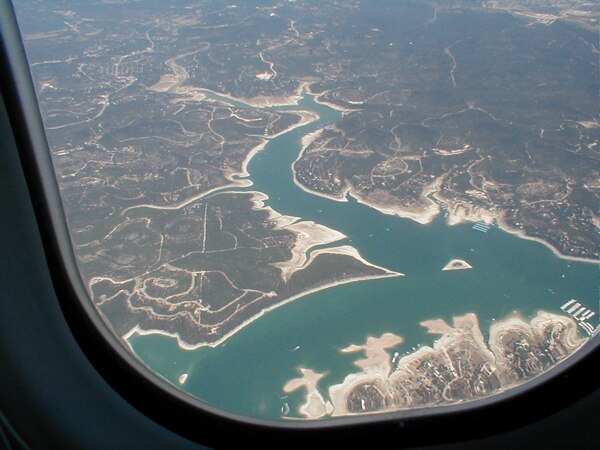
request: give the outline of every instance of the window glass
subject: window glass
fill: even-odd
[[[595,2],[531,0],[527,2],[379,1],[127,1],[17,0],[15,4],[80,270],[92,301],[108,325],[150,369],[191,395],[229,411],[269,419],[312,419],[436,406],[478,400],[527,382],[568,358],[593,336],[598,324],[600,154],[598,8]]]

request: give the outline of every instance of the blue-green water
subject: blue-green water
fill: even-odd
[[[309,94],[300,103],[301,109],[315,111],[321,117],[318,121],[275,138],[250,162],[248,169],[254,185],[248,189],[265,192],[270,198],[267,204],[280,213],[314,221],[343,232],[349,238],[339,243],[353,245],[369,262],[404,273],[405,277],[350,283],[306,296],[272,311],[241,330],[217,348],[204,348],[193,351],[182,350],[174,339],[158,335],[132,336],[129,340],[135,352],[153,369],[176,385],[181,374],[189,374],[183,389],[212,404],[234,412],[267,418],[281,418],[281,406],[287,401],[293,413],[302,399],[302,392],[297,392],[283,399],[282,385],[297,375],[296,368],[305,367],[330,374],[322,382],[321,388],[343,381],[344,376],[357,370],[352,364],[358,358],[356,354],[341,354],[338,350],[351,344],[362,344],[368,336],[391,332],[403,336],[406,342],[397,349],[400,353],[410,352],[412,347],[432,343],[432,339],[418,324],[425,319],[440,318],[450,321],[452,316],[472,312],[478,313],[482,330],[486,333],[492,320],[503,318],[515,310],[527,318],[540,309],[556,312],[568,300],[575,298],[595,310],[598,302],[598,265],[561,259],[540,243],[524,240],[494,227],[486,234],[472,230],[471,225],[447,226],[442,217],[425,227],[410,220],[383,214],[351,199],[344,204],[306,193],[294,184],[291,165],[298,155],[302,136],[339,119],[340,113],[324,105],[317,104]],[[464,259],[474,267],[470,271],[440,271],[449,259]]]

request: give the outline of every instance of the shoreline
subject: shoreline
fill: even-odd
[[[220,93],[205,87],[197,87],[199,92],[206,92],[217,97],[222,97],[230,100],[239,103],[258,109],[271,108],[283,106],[295,106],[299,105],[299,101],[303,97],[302,92],[309,86],[309,82],[300,82],[293,95],[287,96],[260,96],[248,98],[244,97],[236,97],[229,93]]]
[[[169,210],[176,210],[186,206],[193,202],[217,193],[217,191],[249,187],[253,185],[253,181],[248,178],[250,174],[247,170],[248,165],[253,157],[259,153],[269,144],[270,140],[301,127],[314,122],[319,118],[316,113],[294,110],[289,112],[296,114],[300,116],[299,122],[271,136],[261,138],[262,142],[251,148],[249,152],[242,162],[242,167],[240,172],[230,173],[224,175],[231,183],[209,189],[173,205],[167,205],[161,206],[153,204],[143,204],[130,206],[122,210],[119,215],[123,215],[132,210],[142,208]]]
[[[319,116],[311,111],[294,110],[287,111],[285,112],[296,114],[300,117],[299,122],[273,135],[261,138],[263,141],[251,149],[242,162],[242,172],[230,175],[230,177],[246,178],[250,175],[247,169],[251,160],[267,146],[271,140],[296,129],[310,124],[318,120]]]
[[[331,90],[325,91],[319,94],[312,93],[311,86],[314,82],[300,81],[293,96],[281,97],[263,96],[261,101],[257,102],[251,98],[237,98],[228,93],[221,94],[207,88],[197,87],[200,92],[205,91],[219,97],[223,97],[256,108],[299,105],[299,100],[303,97],[303,93],[311,95],[316,103],[327,106],[343,113],[354,111],[353,109],[344,108],[336,104],[320,99],[323,95]],[[409,212],[396,208],[371,203],[356,196],[352,188],[348,188],[344,196],[339,198],[311,190],[300,185],[296,178],[296,173],[293,166],[301,157],[305,149],[312,141],[303,141],[306,136],[313,135],[313,141],[322,128],[303,137],[302,147],[297,158],[292,164],[293,180],[296,185],[308,193],[341,202],[347,202],[346,195],[350,195],[360,203],[373,208],[383,213],[410,219],[424,225],[432,222],[440,213],[440,209],[438,205],[430,200],[437,210],[434,215],[432,211],[414,212]],[[564,255],[558,249],[548,242],[540,238],[527,235],[526,232],[508,226],[500,215],[489,212],[478,219],[490,224],[495,218],[500,229],[508,233],[515,235],[520,238],[538,242],[552,251],[554,255],[562,259],[586,263],[600,264],[600,259]],[[447,222],[448,227],[466,222],[477,222],[456,211],[450,211]],[[266,141],[253,148],[243,162],[243,173],[247,174],[247,166],[252,157],[262,150],[268,144],[268,137]],[[232,180],[231,188],[238,187],[247,187],[252,185],[252,180],[247,180],[249,184],[239,184],[242,180]],[[227,187],[219,187],[188,200],[193,201],[218,189],[223,189]],[[598,127],[598,122],[585,122],[579,125],[586,127]],[[153,207],[149,205],[140,205],[127,208],[120,213],[122,214],[134,208],[143,207]],[[303,125],[297,125],[270,137],[274,138],[286,132]],[[269,103],[265,99],[279,98],[279,101]],[[424,197],[435,192],[428,192],[423,191]],[[166,77],[173,76],[177,76],[169,73]],[[178,81],[180,85],[186,79]],[[460,152],[468,150],[464,149]]]
[[[289,261],[284,261],[270,264],[281,271],[282,278],[286,283],[292,275],[299,270],[309,266],[314,257],[312,255],[317,254],[318,250],[311,252],[311,249],[316,246],[330,244],[345,239],[347,235],[311,220],[303,220],[299,217],[286,215],[280,213],[269,206],[265,206],[265,201],[269,199],[267,194],[257,191],[251,191],[252,195],[251,202],[254,204],[252,209],[257,211],[262,210],[267,211],[269,218],[275,225],[275,229],[285,229],[294,233],[297,237],[295,244],[291,249],[292,256]],[[363,260],[356,251],[356,259],[358,259],[366,265],[371,265],[367,261]],[[331,250],[329,249],[322,249],[325,251]],[[342,253],[340,252],[329,252],[332,253]]]
[[[515,235],[520,238],[523,239],[537,242],[542,244],[546,247],[551,250],[554,255],[555,256],[561,259],[585,263],[589,263],[599,265],[600,263],[600,259],[596,259],[580,257],[565,255],[559,252],[559,250],[551,244],[543,239],[527,235],[523,230],[514,229],[505,223],[504,219],[501,217],[497,217],[496,220],[500,229],[501,229],[505,232]]]
[[[405,276],[404,273],[393,271],[381,266],[371,263],[363,258],[355,247],[348,245],[343,245],[341,246],[322,249],[318,249],[310,253],[309,259],[305,267],[309,266],[311,261],[321,254],[334,254],[349,256],[354,258],[366,266],[372,268],[381,270],[391,277],[398,277]]]
[[[285,96],[260,96],[249,98],[243,98],[242,102],[254,107],[265,108],[263,107],[271,108],[279,106],[288,106],[299,105],[299,102],[302,98],[304,92],[309,91],[310,83],[306,81],[300,81],[295,91],[295,95]]]
[[[374,385],[384,396],[391,392],[391,386],[388,379],[393,372],[393,363],[387,350],[398,346],[404,343],[404,338],[398,335],[387,332],[378,337],[368,336],[364,345],[353,345],[340,349],[340,353],[355,353],[364,352],[366,358],[354,360],[354,365],[359,368],[362,372],[352,373],[345,376],[341,383],[332,385],[328,389],[330,399],[334,407],[332,416],[363,414],[368,411],[356,412],[348,411],[347,404],[348,394],[356,387],[364,382]],[[390,410],[385,406],[380,412]]]
[[[445,271],[449,271],[464,270],[471,269],[474,267],[464,260],[460,259],[452,259],[440,270]]]
[[[358,276],[330,283],[326,283],[284,299],[280,302],[262,310],[257,314],[243,322],[215,342],[191,345],[184,342],[177,333],[172,333],[162,330],[143,330],[137,325],[123,336],[126,341],[134,334],[144,335],[155,334],[160,334],[177,339],[178,345],[185,350],[193,350],[203,347],[216,347],[243,328],[272,310],[297,299],[328,288],[359,281],[394,277],[403,275],[373,265],[360,258],[362,262],[386,271],[386,274],[380,275]],[[423,195],[431,204],[423,213],[402,211],[376,204],[359,198],[350,187],[345,194],[350,194],[357,202],[375,209],[383,213],[410,219],[424,225],[433,221],[440,213],[439,205],[427,197]],[[240,183],[245,187],[252,185],[252,180],[233,180],[233,183],[224,187],[219,187],[186,200],[177,205],[170,207],[157,207],[153,205],[139,205],[125,209],[121,214],[135,208],[146,207],[161,209],[177,209],[208,195],[218,195],[222,193],[236,193],[229,190]],[[556,256],[565,259],[598,264],[600,261],[589,258],[570,257],[561,254],[553,246],[539,238],[527,236],[524,232],[510,228],[499,217],[492,215],[497,220],[499,227],[504,231],[526,239],[537,241],[551,249]],[[294,172],[294,184],[312,195],[317,195],[337,201],[348,202],[347,197],[336,198],[310,190],[299,185]],[[246,159],[248,161],[268,144],[269,139],[267,137],[262,143],[254,147]],[[460,213],[454,213],[455,217],[459,220],[452,223],[447,222],[449,226],[465,222],[473,222],[473,220]],[[299,123],[271,137],[271,139],[301,126],[302,120],[310,120],[302,115]],[[315,257],[322,253],[331,253],[331,249],[315,250],[311,255]],[[322,129],[309,134],[316,138]],[[318,96],[314,96],[315,102],[331,106],[326,102],[318,102]],[[300,158],[306,148],[302,148],[295,162]],[[256,191],[239,191],[239,193],[259,193]],[[302,143],[307,142],[305,135]],[[310,257],[306,264],[310,264]],[[299,86],[305,86],[304,82]],[[267,195],[263,194],[266,200]]]
[[[335,110],[342,112],[342,114],[349,112],[356,111],[360,109],[360,108],[355,109],[345,108],[339,105],[322,99],[324,95],[332,91],[333,89],[326,90],[319,94],[312,92],[311,87],[312,83],[307,85],[307,93],[313,96],[315,102],[322,105],[327,106]]]
[[[508,332],[516,332],[520,331],[531,336],[541,331],[539,327],[545,322],[550,321],[554,323],[560,321],[567,326],[566,334],[570,334],[576,342],[563,342],[563,344],[570,344],[571,347],[566,357],[560,360],[559,364],[562,363],[571,356],[591,338],[589,337],[582,337],[579,333],[575,320],[567,316],[557,314],[548,312],[542,309],[538,309],[532,318],[525,318],[520,314],[514,313],[499,321],[493,322],[488,329],[489,337],[488,343],[490,351],[497,355],[498,353],[493,350],[497,350],[501,339],[504,334]],[[543,371],[526,381],[528,381],[544,373]],[[523,383],[517,383],[507,387],[509,388],[517,386]]]
[[[340,351],[345,353],[366,350],[367,359],[354,362],[363,372],[347,374],[341,383],[329,386],[329,397],[334,407],[333,416],[344,416],[380,413],[387,411],[402,411],[420,407],[450,405],[481,400],[520,386],[543,375],[575,354],[590,338],[580,336],[576,322],[572,318],[538,309],[534,316],[526,319],[519,314],[514,313],[490,325],[488,330],[489,338],[487,343],[480,327],[478,315],[471,313],[453,317],[452,326],[442,319],[433,319],[420,322],[429,334],[440,335],[431,346],[425,345],[400,358],[397,362],[397,370],[386,373],[383,366],[379,366],[379,370],[371,370],[373,366],[364,364],[370,359],[375,361],[379,349],[386,361],[389,357],[384,347],[369,351],[369,340],[378,341],[371,336],[367,340],[367,345],[352,345]],[[448,359],[447,349],[457,349],[463,339],[472,340],[479,350],[480,357],[499,371],[499,386],[493,390],[478,396],[464,399],[444,399],[441,403],[418,405],[406,405],[402,403],[383,404],[379,409],[368,411],[350,411],[347,405],[348,396],[358,386],[364,383],[368,383],[376,388],[382,396],[394,398],[393,394],[399,380],[414,375],[414,369],[421,370],[416,365],[431,354]],[[511,380],[510,373],[512,362],[505,355],[506,346],[502,341],[505,334],[510,333],[519,336],[526,335],[536,342],[541,342],[552,346],[553,339],[543,334],[547,328],[558,323],[563,324],[566,329],[563,336],[559,339],[566,350],[548,366],[531,375]],[[455,380],[462,376],[455,372]],[[450,365],[456,368],[455,362]]]
[[[548,242],[540,238],[528,235],[522,230],[513,228],[507,224],[501,214],[487,210],[479,210],[477,214],[465,214],[460,212],[456,206],[454,211],[450,211],[446,222],[448,226],[452,226],[467,223],[476,223],[480,221],[490,224],[496,221],[498,228],[507,233],[515,235],[519,238],[537,242],[550,249],[555,256],[561,259],[586,263],[600,264],[600,259],[596,259],[566,255],[562,254],[558,249]]]
[[[339,254],[353,257],[366,266],[383,271],[384,274],[355,276],[333,282],[325,283],[291,296],[261,311],[243,322],[216,341],[210,343],[190,344],[182,340],[179,334],[159,329],[142,329],[138,324],[122,336],[122,337],[133,352],[133,349],[128,339],[135,334],[142,336],[157,334],[176,339],[178,345],[182,350],[192,351],[204,347],[217,347],[240,330],[274,309],[298,299],[329,288],[356,282],[404,276],[403,273],[393,271],[366,261],[354,247],[347,245],[337,247],[318,249],[310,253],[306,259],[305,263],[293,272],[309,267],[312,261],[321,254]],[[284,227],[294,226],[299,218],[288,216],[278,213],[269,206],[265,206],[264,201],[269,198],[267,194],[257,191],[222,191],[211,195],[234,194],[246,194],[252,196],[250,200],[253,204],[253,208],[260,209],[267,209],[270,215],[276,213],[277,217],[269,216],[275,221],[280,220],[280,225]],[[343,236],[331,242],[335,242],[344,238],[343,234],[325,227],[337,236]]]
[[[295,167],[296,162],[300,160],[308,146],[322,134],[324,128],[320,128],[302,137],[301,142],[301,148],[296,159],[292,162],[291,166],[293,182],[298,188],[312,195],[319,196],[333,201],[342,202],[348,202],[346,197],[348,190],[344,191],[344,195],[337,197],[311,190],[312,189],[307,188],[300,183],[297,178],[297,173]]]
[[[347,203],[349,201],[346,197],[348,191],[345,191],[345,196],[336,197],[314,191],[311,190],[301,185],[296,178],[296,174],[295,170],[292,165],[293,179],[293,183],[300,189],[312,195],[322,197],[332,201],[335,201],[343,203]]]
[[[404,209],[391,207],[386,206],[372,202],[366,199],[363,199],[356,195],[354,190],[350,187],[349,193],[357,202],[381,212],[385,214],[392,215],[412,220],[422,225],[427,225],[432,222],[439,215],[440,210],[433,201],[430,206],[425,208],[425,211],[419,212],[411,212]]]
[[[316,223],[313,221],[306,221],[296,218],[294,222],[284,224],[278,229],[285,229],[294,232],[297,237],[295,244],[291,249],[292,256],[290,260],[271,264],[275,268],[280,269],[282,278],[286,283],[295,272],[309,266],[314,259],[313,255],[316,251],[311,253],[311,249],[317,246],[330,244],[345,239],[347,236],[340,232]],[[282,216],[281,219],[284,219],[291,216]]]
[[[485,210],[483,214],[473,216],[461,214],[457,211],[451,212],[446,220],[446,226],[451,226],[470,223],[476,223],[480,221],[491,224],[495,219],[498,225],[498,228],[507,233],[515,235],[519,238],[537,242],[550,249],[555,256],[564,260],[595,264],[600,264],[600,259],[596,259],[566,255],[562,254],[558,249],[548,242],[540,238],[527,235],[524,231],[508,226],[500,215]],[[429,211],[419,212],[409,212],[400,208],[388,207],[379,204],[373,203],[356,196],[352,188],[347,188],[344,197],[335,197],[309,189],[301,185],[296,178],[296,173],[292,164],[292,169],[294,176],[294,183],[301,189],[310,194],[340,202],[348,202],[347,195],[349,195],[359,203],[385,214],[397,216],[401,218],[409,219],[423,225],[427,225],[431,223],[441,214],[441,210],[435,202],[431,202],[433,206],[429,207]]]
[[[317,373],[311,369],[299,367],[298,371],[301,376],[297,378],[288,381],[283,388],[284,393],[291,393],[302,388],[306,388],[306,402],[299,407],[299,413],[309,419],[316,419],[326,415],[330,415],[333,411],[333,406],[330,402],[325,400],[319,391],[318,384],[320,380],[328,374],[328,372],[322,373]]]
[[[523,230],[515,229],[509,226],[500,215],[492,213],[478,215],[474,217],[468,216],[456,212],[447,217],[455,216],[454,220],[446,220],[446,225],[449,226],[472,223],[476,223],[480,221],[491,224],[495,219],[498,225],[498,228],[507,233],[515,235],[519,238],[537,242],[550,249],[555,256],[561,259],[585,263],[600,264],[600,259],[596,259],[566,255],[561,253],[558,249],[548,242],[540,238],[528,235]],[[393,215],[412,220],[421,224],[426,225],[432,222],[441,214],[441,210],[438,208],[435,214],[425,212],[421,213],[408,213],[405,211],[395,209],[392,207],[388,208],[365,201],[354,196],[352,190],[349,190],[349,194],[358,202],[386,214]]]
[[[321,99],[321,96],[330,91],[326,91],[321,94],[314,94],[310,93],[310,95],[313,95],[316,103],[329,107],[334,110],[339,111],[343,114],[348,113],[353,111],[357,111],[360,109],[352,109],[344,108],[341,106],[331,102],[324,100]]]
[[[341,285],[362,281],[397,277],[396,273],[388,273],[380,275],[369,275],[353,277],[348,279],[324,284],[307,290],[287,298],[276,304],[262,310],[256,315],[243,322],[215,342],[191,345],[181,339],[178,333],[170,333],[164,330],[156,329],[141,329],[139,323],[121,337],[127,344],[134,354],[135,354],[131,345],[128,340],[135,334],[142,336],[157,334],[171,338],[175,338],[179,347],[184,350],[191,351],[204,347],[210,347],[215,348],[242,329],[267,313],[286,304],[298,299],[323,290]]]
[[[325,128],[320,128],[302,137],[301,144],[301,149],[291,166],[294,184],[307,193],[339,202],[348,202],[347,195],[351,196],[358,202],[383,213],[412,220],[422,225],[426,225],[432,222],[440,215],[442,211],[438,204],[430,199],[428,195],[432,195],[437,199],[436,195],[437,190],[435,185],[442,181],[437,179],[433,184],[423,191],[422,197],[430,202],[430,205],[420,212],[412,212],[396,207],[383,205],[360,198],[352,187],[347,187],[342,196],[338,197],[315,191],[304,186],[297,180],[295,165],[302,157],[305,151],[319,136]],[[449,212],[446,222],[447,226],[452,226],[464,223],[476,223],[480,221],[490,224],[496,221],[500,229],[507,233],[515,235],[520,238],[540,243],[552,251],[555,256],[561,259],[585,263],[600,264],[600,259],[572,256],[561,253],[558,249],[548,242],[540,238],[527,235],[524,231],[510,227],[497,212],[482,209],[471,215],[464,205],[456,204]],[[351,111],[318,99],[320,96],[310,92],[309,84],[309,95],[314,95],[314,101],[340,111]],[[471,149],[464,149],[460,152],[467,151]]]

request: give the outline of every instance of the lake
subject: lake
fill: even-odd
[[[297,368],[305,367],[329,374],[322,380],[321,388],[341,382],[346,375],[359,370],[352,364],[361,354],[341,354],[338,350],[352,344],[363,344],[367,337],[389,332],[402,336],[406,341],[393,351],[405,354],[422,345],[431,345],[434,337],[426,334],[419,322],[437,317],[451,322],[452,316],[473,312],[479,316],[482,331],[486,334],[492,321],[502,319],[515,311],[527,318],[540,309],[560,313],[560,307],[573,297],[590,308],[597,306],[599,265],[563,259],[538,242],[522,239],[494,226],[486,233],[473,230],[473,223],[448,226],[441,215],[429,225],[385,214],[355,201],[337,202],[305,192],[294,183],[291,165],[298,156],[303,136],[339,119],[342,113],[319,103],[306,93],[298,106],[279,107],[274,110],[302,109],[317,112],[319,120],[276,137],[247,166],[253,186],[245,189],[260,191],[270,196],[266,204],[280,213],[314,221],[344,233],[348,238],[335,244],[353,245],[368,262],[406,274],[401,277],[350,283],[305,296],[272,311],[245,327],[218,347],[187,351],[180,348],[175,339],[160,335],[132,335],[129,341],[136,354],[150,367],[172,383],[204,401],[233,412],[264,418],[280,419],[283,405],[288,402],[292,417],[303,399],[303,392],[295,392],[286,397],[282,390],[284,383],[297,376]],[[455,258],[467,261],[473,268],[468,270],[440,271],[450,260]],[[183,373],[189,375],[182,386],[178,380]]]

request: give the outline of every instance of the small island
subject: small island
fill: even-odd
[[[472,267],[470,264],[463,260],[459,259],[453,259],[444,266],[441,270],[443,271],[462,270],[471,269]]]

